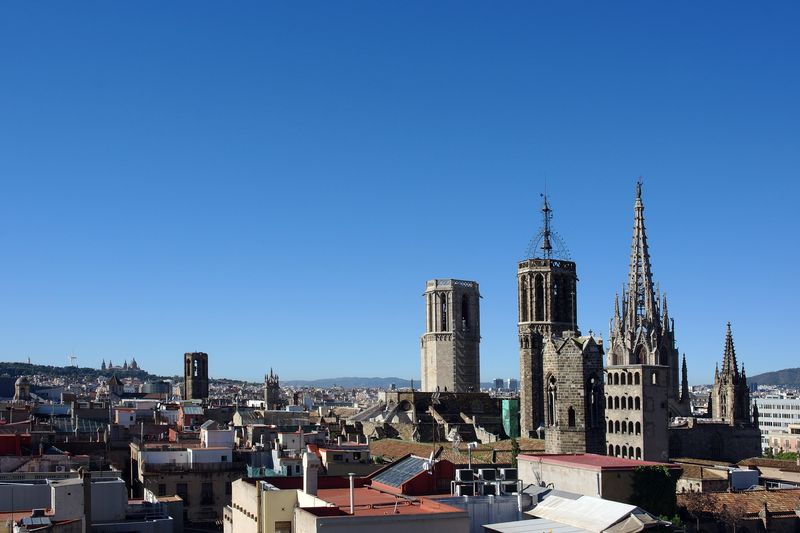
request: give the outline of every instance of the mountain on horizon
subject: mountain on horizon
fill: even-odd
[[[755,383],[759,385],[772,385],[795,386],[800,386],[800,368],[790,368],[776,371],[762,373],[757,375],[747,376],[748,383]]]

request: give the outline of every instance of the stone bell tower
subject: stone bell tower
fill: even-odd
[[[576,313],[576,265],[569,258],[566,248],[551,228],[552,212],[544,195],[542,211],[543,227],[528,249],[527,258],[519,262],[517,275],[518,281],[518,326],[520,357],[520,425],[521,435],[526,437],[534,434],[537,428],[545,423],[544,407],[543,354],[544,340],[552,335],[559,335],[566,330],[577,332]],[[553,242],[557,245],[554,251]]]
[[[479,350],[480,338],[480,296],[478,282],[452,279],[435,279],[427,282],[424,295],[426,304],[426,329],[421,338],[421,358],[422,392],[480,392],[480,354]]]
[[[184,393],[184,399],[189,400],[208,398],[209,394],[208,365],[208,354],[200,352],[184,353],[184,368],[185,372]]]

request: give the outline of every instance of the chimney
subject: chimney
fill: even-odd
[[[91,485],[91,474],[87,467],[81,467],[79,471],[82,482],[84,505],[84,532],[90,532],[92,528],[92,508]]]
[[[349,490],[350,510],[350,514],[353,515],[354,513],[354,479],[355,473],[348,473],[349,479]]]
[[[312,496],[317,496],[318,478],[318,472],[320,465],[319,460],[315,454],[311,452],[304,452],[302,461],[303,469],[303,492]]]

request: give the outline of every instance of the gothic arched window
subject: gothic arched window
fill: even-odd
[[[576,425],[576,417],[574,408],[571,405],[568,409],[568,426],[571,427],[575,427]]]
[[[470,331],[469,301],[469,297],[465,293],[462,297],[461,307],[461,311],[462,331]]]
[[[449,331],[448,322],[448,310],[447,293],[440,293],[440,331]]]
[[[526,322],[529,320],[528,315],[528,302],[529,296],[528,283],[528,279],[526,275],[521,278],[521,288],[519,297],[520,299],[520,317],[522,322]]]
[[[554,427],[557,423],[557,412],[556,408],[557,396],[557,386],[555,377],[551,376],[548,383],[548,424]]]
[[[544,310],[545,309],[544,284],[543,276],[540,274],[534,278],[534,321],[545,321]]]
[[[593,374],[589,379],[587,385],[587,405],[586,410],[588,414],[589,427],[596,427],[600,426],[603,400],[601,398],[601,388],[599,378]]]

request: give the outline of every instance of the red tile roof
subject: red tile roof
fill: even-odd
[[[427,514],[461,512],[461,509],[433,501],[426,498],[408,498],[399,497],[366,487],[354,489],[354,515],[359,516],[367,516],[391,514]],[[335,505],[349,514],[349,488],[341,488],[339,489],[322,489],[318,491],[317,497]]]

